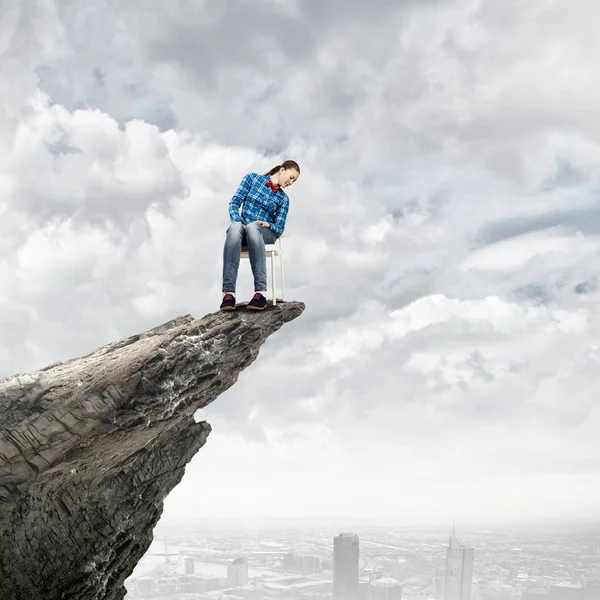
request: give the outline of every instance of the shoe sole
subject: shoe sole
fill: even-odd
[[[231,307],[227,306],[229,307],[223,307],[219,309],[222,311],[232,311],[236,310],[236,307]]]
[[[263,307],[247,306],[247,310],[252,310],[261,311],[266,309],[267,307],[265,306]]]

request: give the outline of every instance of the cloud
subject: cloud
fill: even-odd
[[[185,191],[177,169],[169,160],[167,147],[157,128],[141,121],[129,121],[122,130],[110,116],[95,110],[80,110],[70,113],[59,105],[50,105],[47,98],[41,95],[32,101],[28,117],[22,121],[14,135],[11,158],[5,166],[5,179],[10,192],[5,198],[5,204],[41,224],[56,218],[103,222],[110,221],[114,224],[129,223],[146,212],[152,206],[167,205],[172,198],[183,195]]]

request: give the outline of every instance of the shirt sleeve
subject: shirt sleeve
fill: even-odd
[[[240,209],[251,187],[251,181],[250,174],[246,174],[239,185],[229,204],[229,214],[231,222],[241,222]]]
[[[274,223],[269,223],[271,229],[279,238],[283,233],[285,228],[286,220],[289,208],[289,199],[285,198],[278,210],[275,219]]]

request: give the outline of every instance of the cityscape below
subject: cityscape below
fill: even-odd
[[[126,600],[154,599],[159,600],[520,600],[600,600],[600,526],[515,529],[458,529],[451,525],[446,532],[437,529],[373,526],[354,527],[352,531],[335,531],[325,526],[250,527],[190,525],[161,525],[156,528],[153,543],[126,583]]]

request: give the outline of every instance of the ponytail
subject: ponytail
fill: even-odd
[[[295,169],[300,175],[300,168],[297,162],[292,160],[285,160],[283,163],[272,168],[271,170],[264,174],[264,176],[269,176],[274,174],[278,172],[282,167],[285,169]]]

